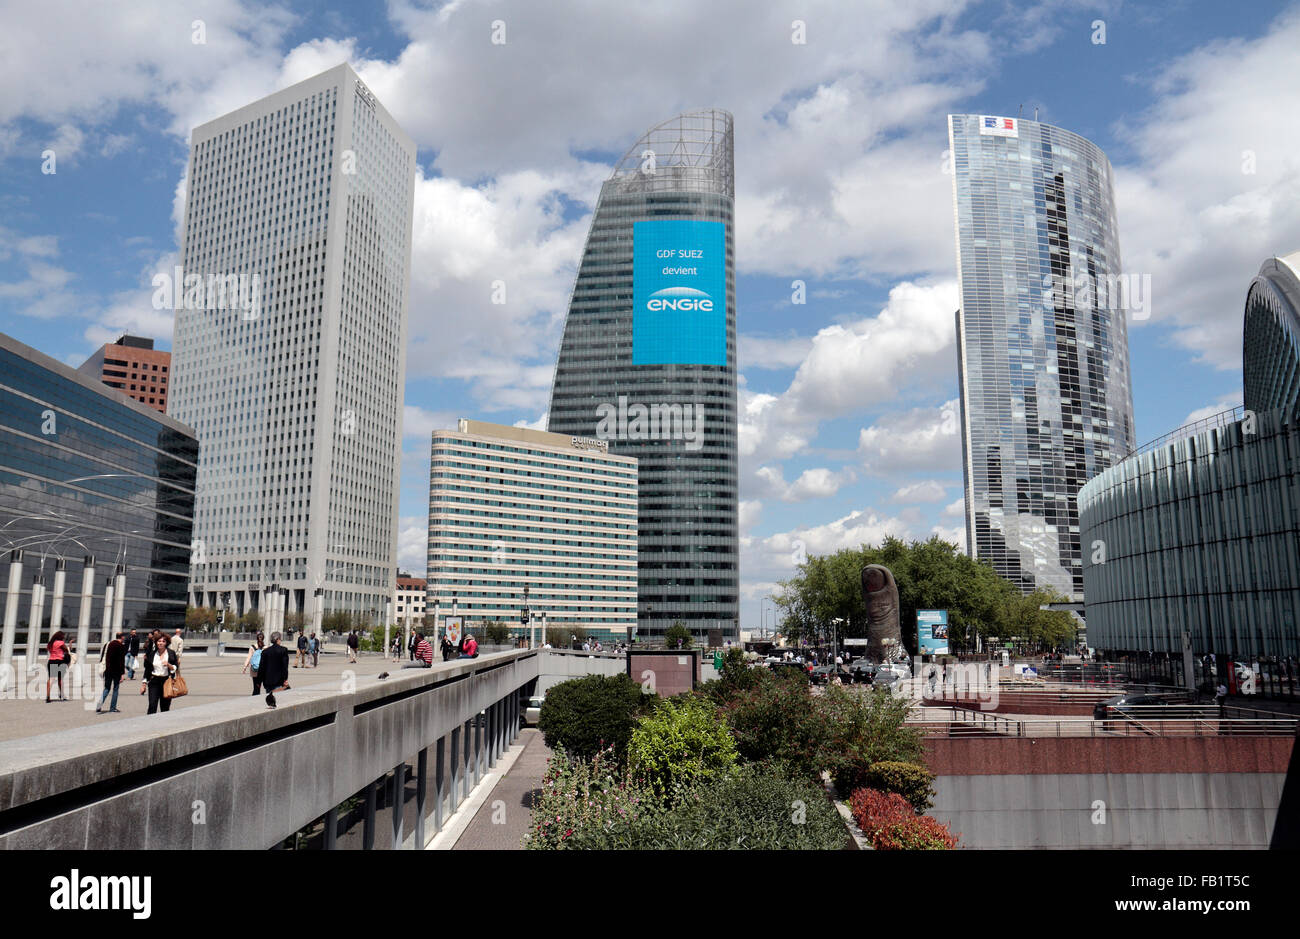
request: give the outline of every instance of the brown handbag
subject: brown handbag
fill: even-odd
[[[163,694],[164,698],[171,699],[177,698],[188,694],[188,688],[186,683],[178,669],[175,675],[165,680],[163,688]]]

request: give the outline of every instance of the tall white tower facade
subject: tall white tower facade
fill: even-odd
[[[190,593],[196,605],[217,606],[228,592],[236,613],[347,611],[376,621],[385,615],[396,567],[399,478],[416,147],[346,63],[193,129],[180,269],[172,273],[176,312],[169,414],[194,426],[200,441]]]

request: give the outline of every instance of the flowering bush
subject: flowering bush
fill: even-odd
[[[643,813],[660,811],[653,793],[627,770],[620,768],[612,747],[599,751],[591,760],[573,759],[561,748],[555,751],[549,762],[540,793],[533,801],[531,830],[525,838],[524,847],[531,849],[564,849],[594,846],[590,842],[602,840],[611,830],[634,823]]]
[[[872,836],[872,846],[878,850],[947,850],[955,848],[958,838],[949,831],[948,827],[929,816],[912,816],[880,829]]]
[[[899,822],[915,817],[915,812],[907,800],[897,793],[888,793],[873,789],[858,789],[852,793],[849,803],[850,810],[858,825],[868,838],[872,838],[876,832]]]

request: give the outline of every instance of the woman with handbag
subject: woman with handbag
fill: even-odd
[[[170,710],[171,699],[165,692],[165,686],[168,680],[178,673],[178,659],[175,653],[168,648],[170,641],[166,634],[158,633],[154,646],[145,656],[141,694],[148,693],[148,714],[153,714],[161,708],[164,713]]]
[[[259,672],[261,655],[264,647],[264,634],[259,631],[256,636],[255,646],[250,647],[243,669],[246,673],[251,671],[252,683],[252,690],[251,694],[255,696],[259,694],[261,687],[261,677]]]
[[[70,651],[65,639],[65,634],[62,630],[54,632],[47,645],[47,676],[46,703],[50,703],[50,697],[51,683],[57,680],[60,701],[68,700],[64,695],[63,676],[67,671],[70,660]]]

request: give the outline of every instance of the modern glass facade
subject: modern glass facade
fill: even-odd
[[[1084,589],[1076,497],[1084,482],[1131,452],[1135,441],[1124,307],[1136,300],[1121,270],[1110,165],[1103,152],[1088,140],[1054,126],[1026,120],[980,115],[949,115],[960,304],[957,325],[968,553],[991,561],[996,571],[1025,592],[1045,586],[1079,602]]]
[[[66,632],[76,633],[86,559],[93,558],[95,575],[91,638],[98,644],[103,626],[105,589],[122,565],[126,587],[121,612],[121,628],[174,629],[184,625],[189,569],[198,443],[192,429],[102,384],[97,376],[82,374],[6,336],[0,335],[0,544],[8,564],[19,557],[22,562],[20,585],[3,584],[6,590],[18,589],[17,654],[26,648],[34,582],[42,586],[40,650],[50,634],[52,620]],[[59,622],[53,607],[59,580],[64,590]]]
[[[552,627],[577,626],[602,639],[626,639],[637,622],[637,460],[608,453],[603,442],[462,419],[458,431],[435,431],[432,438],[426,622],[445,617],[455,611],[472,631],[489,622],[502,622],[518,634],[529,634],[520,621],[527,586],[531,625]]]
[[[735,336],[733,123],[727,111],[706,110],[682,114],[651,129],[627,152],[601,190],[571,298],[555,372],[549,412],[549,431],[606,440],[610,453],[636,457],[639,465],[638,636],[655,640],[677,620],[703,638],[711,628],[737,639],[738,596],[737,411]]]
[[[321,609],[352,612],[375,623],[391,601],[396,565],[399,471],[412,227],[415,145],[345,63],[193,129],[180,271],[186,283],[176,309],[173,376],[168,412],[195,427],[203,444],[195,519],[194,602],[211,607],[228,592],[238,613],[261,607],[272,586],[287,591],[285,612],[309,612],[319,589]]]
[[[1079,493],[1089,642],[1108,653],[1182,653],[1181,634],[1189,633],[1194,653],[1242,658],[1300,656],[1300,404],[1296,398],[1296,376],[1300,368],[1300,253],[1266,262],[1248,290],[1244,321],[1245,408],[1223,415],[1224,419],[1185,427],[1141,450],[1087,483]]]

